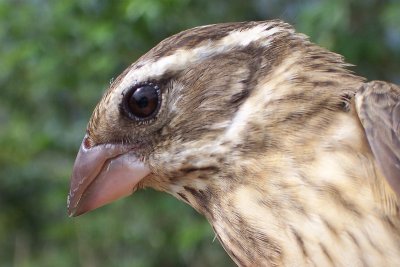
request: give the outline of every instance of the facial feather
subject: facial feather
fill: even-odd
[[[382,190],[384,195],[374,195],[371,184],[382,179],[366,143],[350,102],[352,97],[364,80],[348,71],[342,57],[310,43],[304,35],[298,34],[287,24],[278,21],[212,25],[182,32],[165,40],[133,64],[116,79],[95,109],[87,130],[92,146],[104,143],[128,143],[137,146],[135,153],[148,164],[152,174],[139,183],[139,187],[150,187],[167,192],[188,203],[207,217],[225,248],[237,264],[247,266],[263,263],[273,266],[284,265],[338,265],[345,266],[349,264],[385,266],[400,264],[400,259],[394,253],[400,249],[399,220],[392,214],[397,213],[398,205],[394,195]],[[134,122],[124,117],[119,107],[124,96],[132,86],[144,82],[159,83],[162,93],[162,106],[154,119],[145,123]],[[377,201],[379,197],[389,199],[390,206]],[[373,233],[372,225],[376,226],[377,235]],[[398,229],[394,235],[390,228]]]

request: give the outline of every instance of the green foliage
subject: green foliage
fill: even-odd
[[[55,1],[37,0],[26,1],[2,0],[0,4],[0,224],[0,266],[213,266],[229,266],[233,265],[220,246],[207,222],[190,208],[167,195],[147,190],[81,217],[71,219],[66,216],[66,198],[73,161],[92,110],[113,77],[162,39],[181,30],[194,26],[219,22],[281,18],[294,24],[298,30],[311,36],[312,40],[345,56],[347,61],[356,65],[356,71],[370,79],[381,79],[400,82],[400,2],[373,0],[280,1],[274,0],[231,1],[215,0],[200,1],[188,0]]]

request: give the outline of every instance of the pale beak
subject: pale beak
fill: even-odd
[[[125,145],[113,144],[103,144],[88,148],[85,145],[85,136],[75,161],[71,178],[71,184],[67,202],[69,216],[77,216],[107,204],[122,197],[128,196],[134,192],[138,183],[145,177],[150,174],[149,167],[132,154],[133,148]]]

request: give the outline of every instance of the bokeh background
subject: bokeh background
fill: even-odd
[[[345,56],[347,61],[355,65],[354,70],[370,79],[381,79],[400,83],[400,0],[329,0],[325,1],[241,0],[145,0],[95,1],[65,0],[61,1],[41,0],[0,0],[0,266],[30,267],[99,266],[233,266],[232,261],[227,257],[206,221],[191,208],[163,193],[146,190],[78,218],[68,218],[66,214],[66,199],[72,165],[92,110],[111,80],[136,59],[164,38],[189,27],[228,21],[259,20],[279,18],[294,24],[298,31],[308,34],[313,41]]]

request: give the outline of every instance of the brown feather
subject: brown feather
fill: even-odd
[[[375,189],[381,188],[382,174],[371,151],[351,100],[365,80],[349,71],[341,56],[323,49],[308,41],[306,36],[296,33],[290,25],[277,21],[211,25],[188,30],[166,39],[129,67],[110,87],[96,108],[88,126],[88,131],[92,145],[107,143],[122,143],[135,144],[137,148],[134,152],[148,165],[153,173],[141,182],[139,187],[150,187],[167,192],[188,203],[207,217],[226,251],[239,266],[400,266],[400,221],[398,215],[398,201],[393,193]],[[159,83],[162,91],[162,105],[156,117],[147,123],[140,123],[130,120],[120,112],[121,98],[132,85],[145,81]],[[398,146],[378,153],[398,153]],[[393,120],[391,129],[398,132],[398,120]],[[383,138],[390,132],[390,127],[377,134]],[[377,133],[366,126],[367,132]],[[382,109],[378,114],[387,115]]]
[[[398,197],[400,197],[400,88],[396,85],[380,81],[374,81],[363,85],[356,95],[357,111],[364,128],[368,141],[381,170]]]

